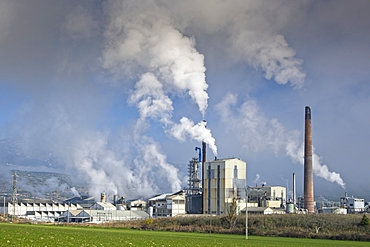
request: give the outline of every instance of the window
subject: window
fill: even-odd
[[[234,178],[238,178],[238,170],[236,164],[234,167]]]

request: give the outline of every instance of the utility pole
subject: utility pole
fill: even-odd
[[[12,198],[13,210],[13,214],[12,221],[14,221],[15,215],[16,210],[15,209],[17,202],[18,204],[17,193],[17,179],[18,175],[17,175],[16,171],[14,171],[13,178],[13,187]]]
[[[4,198],[3,211],[3,216],[5,220],[5,196],[4,194]]]
[[[245,200],[246,202],[246,212],[245,225],[246,229],[245,232],[246,240],[248,240],[248,186],[246,186]]]

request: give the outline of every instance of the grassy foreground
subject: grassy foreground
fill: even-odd
[[[85,246],[183,246],[280,246],[368,246],[368,242],[341,241],[333,240],[309,239],[284,238],[278,237],[266,237],[250,236],[248,240],[245,240],[245,236],[240,235],[189,233],[158,231],[145,231],[117,228],[85,227],[57,226],[51,225],[47,226],[43,225],[16,224],[0,223],[0,246]]]

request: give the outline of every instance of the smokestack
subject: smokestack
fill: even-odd
[[[313,182],[312,147],[312,139],[311,116],[311,111],[310,107],[306,106],[305,109],[305,133],[304,156],[304,208],[308,210],[308,213],[314,213],[314,195]]]
[[[105,193],[101,193],[101,202],[106,202],[106,197]]]
[[[202,143],[202,185],[205,185],[203,184],[205,177],[205,169],[204,165],[205,167],[206,157],[206,144],[203,140]],[[203,122],[206,122],[206,120],[203,120]]]
[[[293,204],[295,208],[296,205],[296,175],[297,174],[293,173]]]
[[[203,190],[202,195],[202,213],[204,209],[204,200],[205,196],[204,192],[205,180],[205,170],[206,154],[206,144],[203,140],[202,142],[202,179],[201,177],[202,181],[202,186]],[[205,120],[202,121],[206,122]],[[209,188],[208,189],[209,191]]]

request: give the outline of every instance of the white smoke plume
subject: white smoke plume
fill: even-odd
[[[180,93],[187,92],[190,97],[197,103],[201,113],[205,114],[207,106],[208,95],[205,90],[209,87],[205,81],[205,75],[204,56],[195,49],[195,40],[185,36],[174,27],[168,11],[164,8],[161,8],[152,1],[137,1],[133,2],[118,2],[112,5],[110,9],[110,21],[105,35],[107,40],[105,49],[103,53],[103,67],[122,77],[132,74],[132,71],[139,74],[142,70],[145,73],[151,72],[162,84],[163,89],[167,93],[173,90]]]
[[[75,197],[80,197],[80,195],[74,186],[73,188],[72,186],[71,191]]]
[[[146,137],[141,137],[144,139],[141,145],[139,146],[143,155],[141,162],[143,162],[144,169],[150,172],[159,171],[157,170],[164,171],[158,173],[159,176],[155,178],[160,180],[160,177],[164,177],[161,179],[167,179],[171,187],[171,191],[175,192],[181,189],[181,181],[178,176],[178,169],[171,164],[166,162],[166,155],[162,154],[160,148],[159,144],[155,142],[150,138]],[[140,162],[137,158],[136,163]]]
[[[140,114],[140,120],[137,121],[136,126],[136,134],[139,135],[144,127],[145,119],[148,118],[157,119],[165,125],[165,130],[167,134],[171,135],[180,141],[185,141],[187,135],[192,139],[201,142],[203,141],[209,145],[215,156],[217,156],[217,147],[215,144],[215,139],[213,138],[210,130],[206,128],[206,122],[203,121],[197,124],[185,117],[182,118],[178,124],[172,122],[171,117],[173,109],[172,104],[172,100],[163,92],[163,86],[152,73],[147,73],[141,76],[141,80],[136,83],[135,89],[130,96],[129,102],[136,104]]]
[[[105,192],[109,195],[115,195],[118,193],[118,189],[115,183],[111,177],[115,171],[106,168],[106,159],[110,157],[109,153],[110,152],[106,150],[104,137],[96,139],[85,139],[81,138],[77,141],[76,146],[74,149],[73,164],[79,171],[81,173],[88,177],[88,181],[90,181],[89,193],[95,197],[95,198],[99,198],[100,193]],[[107,160],[112,163],[115,160]]]
[[[300,139],[300,132],[296,130],[288,131],[279,123],[277,119],[273,119],[269,120],[261,114],[257,102],[253,100],[249,100],[243,103],[237,110],[237,112],[232,112],[232,108],[235,108],[237,100],[237,96],[233,94],[228,94],[223,99],[216,107],[222,119],[226,124],[228,126],[232,126],[233,130],[239,130],[240,135],[239,136],[243,141],[244,149],[255,151],[255,152],[267,149],[273,150],[276,155],[280,150],[284,150],[287,156],[290,157],[293,162],[298,162],[304,165],[303,147],[303,143]],[[330,182],[334,182],[344,188],[345,184],[339,173],[329,171],[329,169],[327,165],[322,164],[321,159],[317,154],[313,153],[313,171],[316,176],[323,178]]]
[[[265,77],[267,80],[274,79],[279,84],[286,84],[289,82],[294,86],[298,88],[303,86],[306,75],[301,69],[303,62],[302,60],[295,58],[295,52],[288,44],[282,35],[277,35],[273,37],[269,37],[263,40],[258,41],[250,45],[245,45],[249,40],[249,34],[241,30],[237,38],[237,42],[234,42],[235,46],[235,50],[241,51],[245,56],[248,63],[257,69],[260,68],[265,72]]]
[[[185,117],[184,117],[180,120],[180,124],[174,124],[170,130],[170,133],[177,139],[181,141],[185,141],[187,135],[191,137],[191,138],[200,142],[204,141],[204,142],[208,144],[212,151],[215,156],[217,156],[217,147],[215,144],[215,139],[213,138],[210,130],[206,128],[206,123],[207,122],[203,121],[197,124],[193,124],[195,123],[189,119]]]
[[[345,184],[339,173],[329,171],[329,170],[328,166],[322,163],[322,158],[320,157],[316,154],[314,148],[313,151],[313,161],[312,159],[313,165],[313,171],[316,176],[323,178],[328,181],[330,182],[334,182],[341,186],[344,190]],[[304,143],[298,144],[300,143],[296,140],[289,140],[285,148],[286,150],[287,155],[291,158],[293,162],[298,162],[302,164],[303,166],[304,162]]]
[[[140,80],[136,83],[134,92],[130,96],[129,102],[136,104],[139,110],[140,116],[143,120],[148,117],[159,119],[162,123],[167,124],[171,124],[171,117],[173,109],[172,100],[165,94],[163,90],[163,86],[157,79],[153,73],[147,73],[142,75]]]

